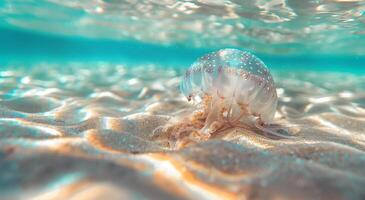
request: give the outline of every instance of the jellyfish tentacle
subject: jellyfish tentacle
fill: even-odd
[[[217,112],[217,110],[213,109],[219,102],[216,98],[212,98],[209,103],[207,109],[206,107],[207,114],[204,127],[199,132],[206,136],[210,135],[210,129],[212,125],[219,117],[219,108]]]
[[[265,124],[260,121],[262,120],[258,119],[255,124],[256,128],[257,128],[264,132],[264,133],[268,133],[278,137],[280,138],[291,139],[295,137],[293,136],[282,134],[277,131],[271,129],[267,127],[265,127]],[[279,130],[281,129],[276,129]]]
[[[231,120],[232,112],[232,106],[233,102],[234,101],[230,100],[229,106],[227,110],[227,116],[226,117],[229,124],[230,125],[232,126]]]
[[[246,111],[241,109],[241,111],[239,115],[237,115],[239,116],[235,118],[232,122],[234,124],[238,122],[243,116],[247,114],[247,112]]]

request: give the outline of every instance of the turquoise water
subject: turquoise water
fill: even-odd
[[[164,46],[136,41],[134,40],[130,41],[120,40],[87,38],[79,36],[63,36],[14,28],[0,28],[0,63],[2,67],[19,65],[23,66],[40,62],[65,62],[70,61],[83,62],[102,61],[114,63],[156,63],[176,66],[186,68],[199,56],[218,49],[219,48],[193,48],[180,45],[176,45]],[[291,55],[279,55],[263,53],[255,53],[266,62],[270,68],[285,70],[298,70],[303,71],[308,70],[356,72],[365,73],[365,56],[359,55],[333,55],[329,54],[321,55],[314,51],[307,54]],[[250,49],[242,47],[239,49]]]
[[[365,26],[364,21],[365,3],[361,1],[279,1],[246,1],[242,2],[230,1],[171,1],[167,2],[151,1],[142,2],[126,1],[76,1],[36,0],[20,1],[1,0],[0,5],[0,66],[42,62],[87,61],[125,62],[138,63],[149,62],[175,64],[186,67],[202,54],[222,48],[232,47],[249,50],[263,59],[269,67],[292,70],[312,70],[364,72],[365,64]]]

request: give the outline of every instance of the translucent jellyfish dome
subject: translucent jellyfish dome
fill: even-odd
[[[264,124],[268,124],[272,122],[277,108],[277,95],[275,85],[272,77],[268,69],[262,61],[254,55],[246,51],[235,49],[222,49],[205,55],[192,64],[183,77],[180,87],[182,93],[186,96],[189,101],[192,100],[195,102],[206,104],[207,120],[208,126],[213,121],[218,121],[222,120],[232,124],[239,122],[246,122],[250,119],[255,118]]]

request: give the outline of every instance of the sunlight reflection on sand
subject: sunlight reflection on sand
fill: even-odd
[[[365,184],[365,77],[346,74],[327,73],[309,74],[274,71],[273,75],[277,83],[279,98],[279,104],[275,119],[278,124],[297,125],[293,139],[274,140],[255,133],[255,130],[231,130],[207,141],[174,151],[169,148],[165,137],[152,134],[153,130],[164,124],[174,115],[191,106],[178,92],[179,77],[182,71],[172,68],[162,69],[155,65],[127,67],[104,64],[92,67],[76,63],[56,67],[45,64],[29,69],[11,69],[0,72],[0,167],[4,173],[0,174],[0,193],[3,199],[141,199],[337,199],[363,199],[365,195],[363,188]]]

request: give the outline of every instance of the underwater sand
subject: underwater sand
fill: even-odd
[[[64,65],[40,64],[31,68],[12,68],[0,71],[0,171],[0,199],[174,199],[365,199],[365,77],[343,73],[309,72],[288,72],[272,71],[277,87],[279,102],[275,122],[289,126],[294,137],[287,139],[268,138],[249,130],[232,129],[206,141],[177,150],[173,150],[157,139],[152,133],[154,129],[165,124],[172,117],[191,106],[179,92],[178,87],[182,71],[153,65],[144,65],[131,67],[101,63],[87,64],[72,63]]]

